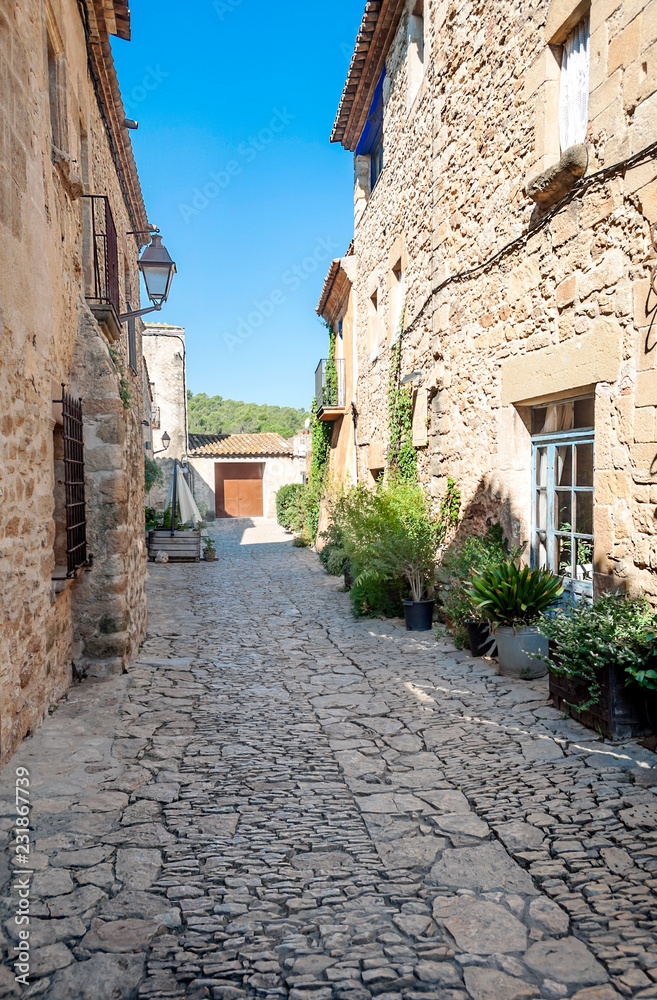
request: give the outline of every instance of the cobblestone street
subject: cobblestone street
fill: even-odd
[[[151,566],[149,637],[128,676],[78,685],[33,737],[26,740],[3,773],[2,829],[11,862],[15,767],[30,769],[33,829],[30,942],[31,986],[16,984],[12,967],[17,897],[4,867],[1,996],[45,996],[54,1000],[100,1000],[138,997],[237,998],[465,1000],[657,998],[657,774],[654,754],[634,744],[611,746],[546,705],[547,681],[515,682],[495,675],[494,665],[391,621],[354,620],[340,580],[325,575],[313,553],[296,549],[273,521],[215,523],[216,563]]]

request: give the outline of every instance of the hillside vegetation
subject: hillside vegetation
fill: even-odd
[[[309,417],[309,413],[301,409],[263,404],[247,403],[224,398],[220,396],[209,396],[205,393],[195,394],[188,390],[188,420],[190,433],[207,434],[232,433],[255,433],[276,432],[288,439],[304,427],[304,421]]]

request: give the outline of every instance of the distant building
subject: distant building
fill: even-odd
[[[288,441],[277,433],[251,434],[188,434],[185,334],[184,327],[150,323],[143,332],[144,353],[147,360],[152,400],[150,423],[152,450],[148,452],[162,469],[164,484],[152,489],[148,499],[151,506],[162,509],[166,502],[174,459],[182,463],[185,476],[197,502],[210,520],[216,517],[275,517],[275,492],[285,483],[304,481],[306,473],[306,455],[310,448],[310,434],[304,430]],[[170,441],[165,449],[162,440],[166,432]]]
[[[192,469],[193,492],[197,502],[201,501],[215,517],[276,517],[275,498],[278,490],[283,484],[305,482],[307,450],[310,446],[310,435],[305,431],[288,440],[275,433],[212,435],[189,434],[189,463]]]

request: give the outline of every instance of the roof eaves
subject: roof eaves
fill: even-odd
[[[372,95],[385,64],[385,60],[406,4],[406,0],[368,0],[358,34],[344,89],[340,101],[331,136],[331,142],[339,142],[346,148],[354,152],[366,120]]]

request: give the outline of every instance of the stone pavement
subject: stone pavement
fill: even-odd
[[[494,667],[426,634],[408,634],[398,622],[353,620],[339,581],[325,575],[313,553],[297,549],[272,521],[217,523],[217,563],[151,567],[149,637],[128,676],[78,685],[3,771],[0,829],[11,862],[15,767],[29,769],[32,810],[30,987],[14,983],[16,881],[4,876],[0,996],[44,996],[53,1000],[122,1000],[148,997],[378,1000],[472,1000],[657,998],[657,774],[654,755],[636,745],[610,746],[546,705],[547,682],[515,682],[495,675]]]

